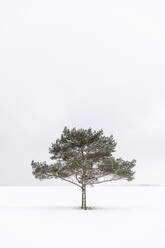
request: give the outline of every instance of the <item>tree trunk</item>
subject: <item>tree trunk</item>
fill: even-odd
[[[81,208],[85,210],[87,209],[86,206],[86,185],[84,185],[86,184],[82,185],[82,204]]]

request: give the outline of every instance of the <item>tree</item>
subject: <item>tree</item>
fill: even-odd
[[[34,162],[33,160],[31,164],[32,168],[32,172],[35,177],[41,180],[44,179],[58,178],[73,184],[82,189],[82,209],[87,209],[86,204],[86,186],[89,185],[101,184],[101,183],[123,179],[130,181],[134,179],[134,174],[135,172],[131,170],[135,166],[136,162],[135,160],[130,161],[125,161],[121,158],[115,159],[112,155],[113,152],[115,152],[116,143],[112,135],[108,137],[104,137],[102,129],[98,131],[93,131],[91,128],[87,129],[78,129],[74,128],[70,130],[66,127],[65,127],[61,135],[60,139],[57,139],[55,143],[52,143],[49,149],[50,158],[55,162],[49,165],[45,162]]]

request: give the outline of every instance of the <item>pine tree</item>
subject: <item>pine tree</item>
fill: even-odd
[[[52,179],[50,178],[61,179],[71,183],[79,187],[82,191],[82,209],[87,209],[86,204],[86,186],[89,185],[101,184],[101,183],[123,179],[130,181],[134,179],[134,174],[135,172],[131,170],[136,165],[136,160],[129,161],[125,161],[121,158],[115,159],[112,155],[113,152],[115,152],[116,143],[112,135],[108,137],[104,137],[102,129],[98,131],[93,131],[91,128],[87,129],[78,129],[74,128],[70,130],[66,127],[65,127],[61,135],[60,139],[57,139],[55,143],[52,143],[49,149],[49,153],[51,154],[51,159],[55,162],[49,165],[45,162],[34,162],[33,160],[31,164],[32,168],[32,172],[35,177],[41,180],[44,179]]]

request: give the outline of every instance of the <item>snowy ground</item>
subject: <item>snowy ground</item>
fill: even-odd
[[[66,187],[0,187],[0,241],[1,247],[6,248],[12,247],[21,248],[34,248],[69,247],[73,248],[90,247],[135,248],[161,248],[165,248],[165,187],[108,187],[99,186],[92,188],[88,188],[87,197],[88,206],[95,207],[91,210],[84,211],[79,209],[81,198],[81,193],[79,188],[70,186]]]

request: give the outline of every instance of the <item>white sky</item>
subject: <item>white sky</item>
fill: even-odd
[[[1,158],[0,169],[0,185],[57,185],[52,181],[40,182],[33,178],[30,165],[31,160],[44,161],[49,159],[48,146],[60,136],[64,126],[82,128],[104,129],[106,135],[113,134],[118,143],[116,156],[120,156],[125,159],[137,159],[136,176],[136,183],[164,183],[165,165],[164,151],[165,143],[165,119],[164,115],[165,99],[164,95],[165,67],[165,4],[163,0],[141,0],[137,1],[107,0],[98,1],[90,0],[79,1],[75,0],[46,0],[42,1],[36,0],[1,0],[0,5],[0,151]]]

